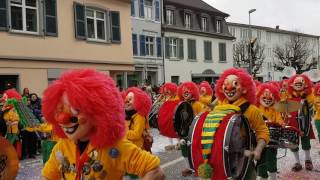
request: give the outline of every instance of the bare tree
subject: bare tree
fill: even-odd
[[[297,35],[292,35],[289,41],[282,46],[276,46],[273,50],[276,60],[274,65],[274,69],[278,71],[282,71],[283,70],[285,66],[293,67],[296,71],[299,74],[304,73],[302,72],[308,71],[318,63],[311,58],[312,52],[309,47],[309,43],[307,39],[301,36]]]
[[[265,45],[262,45],[258,40],[257,42],[255,38],[254,40],[249,43],[250,42],[245,41],[241,41],[236,44],[234,48],[233,54],[234,64],[236,67],[252,67],[249,71],[255,79],[258,73],[259,74],[261,70],[261,68],[265,58],[264,52],[265,48]],[[251,61],[251,66],[250,65],[250,59]]]

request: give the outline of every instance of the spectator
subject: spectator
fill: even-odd
[[[23,90],[22,97],[30,98],[30,93],[28,88],[24,88]]]

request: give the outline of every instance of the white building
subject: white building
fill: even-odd
[[[250,28],[252,33],[252,38],[257,38],[260,43],[265,45],[265,54],[266,58],[262,66],[261,72],[258,76],[262,78],[264,82],[265,81],[277,80],[281,80],[284,74],[281,72],[274,71],[273,65],[277,60],[274,55],[273,49],[278,46],[283,47],[290,39],[293,35],[297,35],[308,39],[309,49],[311,53],[310,59],[318,62],[318,69],[319,67],[319,41],[320,37],[318,36],[300,33],[299,32],[283,30],[278,27],[274,28],[259,26],[244,24],[234,23],[228,22],[229,32],[237,39],[233,43],[233,47],[239,42],[245,40],[249,42],[249,38]]]
[[[232,40],[235,38],[228,32],[228,28],[225,19],[229,15],[214,8],[200,0],[163,0],[163,16],[162,31],[164,34],[164,42],[165,61],[164,59],[165,82],[173,82],[177,83],[188,81],[200,82],[206,80],[213,83],[224,70],[233,66],[232,51]]]

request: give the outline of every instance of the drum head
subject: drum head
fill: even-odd
[[[6,139],[0,136],[0,179],[10,180],[14,180],[15,179],[18,172],[19,162],[18,156],[15,149],[14,148]]]
[[[246,173],[249,163],[249,158],[244,155],[244,150],[250,150],[251,144],[251,134],[247,120],[242,116],[238,114],[234,114],[230,119],[228,123],[227,128],[225,132],[223,155],[224,163],[225,173],[228,178],[237,179],[242,179],[245,177]]]
[[[176,108],[175,111],[173,119],[174,123],[174,126],[175,130],[179,136],[180,137],[186,137],[188,136],[189,128],[193,120],[194,116],[193,110],[191,104],[187,102],[180,102]]]
[[[304,132],[304,134],[308,136],[310,131],[311,125],[311,119],[312,119],[310,110],[310,106],[306,100],[303,100],[302,105],[302,107],[298,114],[298,120],[300,129]]]

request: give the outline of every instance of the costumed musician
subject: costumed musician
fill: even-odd
[[[315,114],[314,116],[315,124],[318,134],[318,138],[320,142],[320,83],[317,83],[314,87],[313,96],[314,94],[314,108]]]
[[[199,87],[200,95],[199,100],[202,104],[202,109],[206,109],[204,110],[208,111],[212,110],[210,106],[210,105],[212,102],[213,91],[210,85],[207,81],[204,81],[200,83]]]

